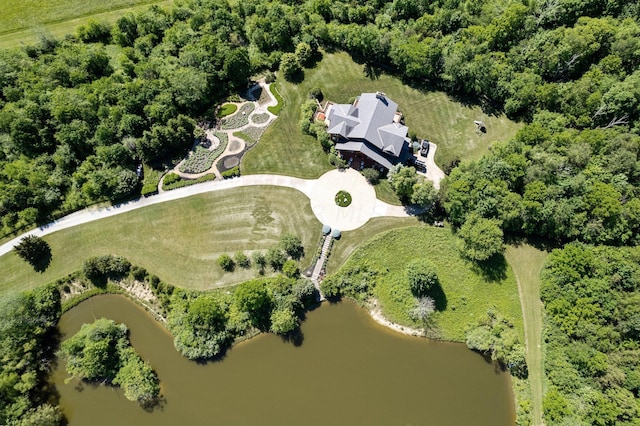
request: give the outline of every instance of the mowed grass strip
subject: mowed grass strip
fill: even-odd
[[[93,19],[102,22],[113,23],[123,15],[155,5],[166,8],[174,4],[174,0],[111,0],[107,2],[92,0],[85,1],[69,0],[53,0],[49,1],[35,0],[20,1],[16,0],[6,0],[2,2],[3,12],[0,16],[0,48],[8,48],[26,44],[32,44],[37,42],[42,34],[50,35],[61,39],[65,34],[74,34],[77,27]]]
[[[522,315],[516,281],[513,273],[509,265],[504,265],[504,276],[495,280],[487,278],[470,263],[461,258],[455,244],[455,237],[449,229],[437,228],[424,225],[395,229],[381,233],[370,239],[356,249],[343,267],[346,268],[366,262],[380,271],[374,293],[381,305],[384,314],[390,321],[413,327],[421,327],[409,317],[408,311],[414,306],[415,301],[405,276],[406,265],[412,260],[418,258],[427,258],[434,263],[446,300],[446,306],[442,311],[434,313],[432,317],[440,338],[450,341],[464,341],[466,328],[470,325],[474,325],[481,319],[486,318],[487,310],[491,308],[501,313],[512,320],[522,340],[524,336]]]
[[[531,388],[532,409],[533,425],[542,425],[542,406],[544,377],[542,359],[542,344],[543,308],[540,298],[540,274],[547,257],[547,253],[528,245],[521,245],[517,246],[507,246],[506,257],[514,272],[519,286],[523,315],[529,373]]]
[[[258,276],[258,269],[237,269],[232,273],[224,273],[216,261],[223,252],[232,255],[237,251],[265,250],[276,245],[283,233],[290,232],[299,236],[305,248],[306,257],[300,261],[301,270],[309,266],[322,228],[312,212],[308,198],[297,190],[267,186],[241,188],[198,195],[174,201],[158,204],[54,233],[43,238],[52,246],[52,262],[44,273],[37,273],[26,263],[17,257],[13,251],[0,258],[0,294],[13,290],[26,290],[53,281],[81,268],[84,260],[90,256],[110,254],[121,255],[171,284],[190,289],[205,289],[235,284]]]
[[[315,88],[321,88],[325,100],[341,103],[345,103],[364,92],[383,92],[399,105],[399,110],[404,114],[406,125],[421,138],[426,138],[437,144],[436,163],[443,165],[457,157],[463,160],[478,159],[487,151],[492,142],[506,140],[513,136],[522,125],[514,122],[502,115],[498,116],[489,115],[476,106],[470,107],[453,100],[441,92],[422,92],[404,84],[397,78],[384,74],[371,79],[365,75],[363,65],[355,63],[346,52],[324,53],[324,58],[313,70],[305,70],[305,80],[296,86],[279,78],[279,90],[286,102],[278,120],[266,131],[260,142],[243,160],[243,173],[269,173],[286,174],[307,178],[317,177],[329,167],[325,157],[318,155],[323,152],[313,138],[301,134],[298,128],[300,106],[308,97],[310,91]],[[473,120],[483,120],[487,127],[487,134],[477,132]]]

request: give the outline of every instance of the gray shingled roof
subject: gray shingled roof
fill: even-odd
[[[380,150],[391,155],[398,157],[402,152],[408,130],[407,126],[393,122],[398,105],[384,95],[373,93],[363,93],[354,105],[344,104],[334,104],[329,111],[328,117],[331,127],[328,132],[332,134],[338,134],[349,139],[359,139],[367,141]]]

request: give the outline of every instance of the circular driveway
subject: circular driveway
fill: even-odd
[[[313,212],[321,223],[342,231],[354,230],[365,224],[371,217],[376,216],[376,197],[375,190],[360,173],[352,169],[347,169],[343,171],[336,170],[327,172],[314,182],[308,194]],[[352,203],[346,207],[341,207],[335,204],[335,196],[340,189],[349,192],[352,197]]]

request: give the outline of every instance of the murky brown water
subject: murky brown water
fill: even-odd
[[[53,376],[64,412],[72,425],[423,425],[513,425],[514,411],[509,375],[500,372],[463,345],[441,343],[399,335],[373,322],[366,312],[350,302],[323,306],[309,313],[302,326],[304,341],[299,347],[274,335],[261,335],[230,350],[223,361],[201,365],[183,358],[174,348],[170,334],[139,307],[122,296],[108,295],[90,298],[62,316],[60,330],[68,338],[83,324],[104,316],[129,325],[133,345],[143,358],[149,361],[159,375],[165,400],[162,406],[149,413],[125,398],[120,390],[103,386],[81,385],[76,381],[65,384],[64,362],[60,363]]]

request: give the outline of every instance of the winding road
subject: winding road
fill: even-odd
[[[0,256],[9,252],[26,235],[44,236],[57,231],[152,205],[210,192],[249,186],[279,186],[295,189],[305,194],[310,199],[312,210],[320,222],[342,231],[346,231],[356,229],[365,224],[370,218],[382,216],[405,217],[411,215],[404,207],[387,204],[377,199],[373,188],[360,173],[352,169],[342,171],[336,170],[327,172],[318,179],[311,180],[279,175],[250,175],[224,180],[216,180],[177,189],[152,196],[106,207],[84,209],[25,233],[5,243],[0,246]],[[340,207],[335,204],[334,197],[339,190],[348,191],[352,196],[352,204],[347,207]]]

